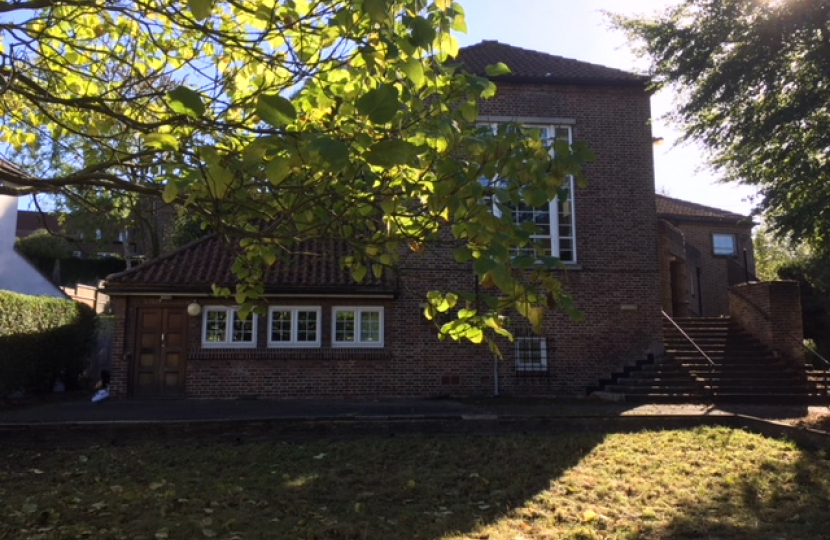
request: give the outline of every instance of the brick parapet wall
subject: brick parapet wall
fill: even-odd
[[[802,308],[798,283],[793,281],[740,284],[732,287],[729,297],[731,317],[743,328],[771,349],[790,361],[802,364],[805,350],[802,346],[803,334]]]

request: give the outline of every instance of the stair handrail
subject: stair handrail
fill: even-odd
[[[700,347],[679,325],[676,321],[663,310],[661,310],[662,315],[678,330],[685,339],[689,341],[702,356],[709,362],[710,378],[710,384],[708,388],[708,392],[711,398],[715,399],[715,393],[714,378],[716,365],[714,362]],[[703,388],[706,389],[705,383]]]
[[[662,315],[674,325],[678,330],[696,349],[712,366],[716,365],[714,361],[708,356],[688,334],[678,325],[676,321],[663,310],[661,310]]]

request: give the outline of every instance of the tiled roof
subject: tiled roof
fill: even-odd
[[[496,81],[561,84],[583,84],[606,85],[643,86],[649,82],[647,77],[608,67],[504,44],[494,41],[484,41],[461,49],[458,58],[466,70],[484,77],[486,66],[502,62],[511,69],[512,73],[494,78]]]
[[[1,181],[4,174],[12,176],[23,177],[28,176],[24,171],[12,163],[0,157],[0,179]]]
[[[46,229],[52,232],[58,232],[60,228],[57,217],[54,215],[37,211],[22,210],[18,210],[17,215],[17,222],[16,235],[19,237],[27,236],[40,229]]]
[[[752,223],[750,217],[716,208],[710,207],[657,194],[656,197],[656,205],[658,217],[665,218],[690,219],[700,221],[712,221],[737,223],[742,222],[748,225]]]
[[[233,288],[237,282],[231,270],[236,257],[233,248],[217,236],[211,235],[187,245],[163,257],[149,261],[139,266],[108,277],[104,287],[110,293],[127,292],[210,293],[212,284]],[[361,284],[353,282],[348,271],[341,268],[339,259],[348,253],[346,245],[333,240],[320,240],[305,244],[292,255],[283,257],[273,266],[267,269],[264,278],[265,294],[391,294],[395,290],[389,278],[375,279],[370,271]]]

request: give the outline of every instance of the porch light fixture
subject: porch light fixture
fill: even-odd
[[[195,317],[201,314],[202,308],[200,304],[196,302],[191,302],[187,307],[187,311],[188,315]]]

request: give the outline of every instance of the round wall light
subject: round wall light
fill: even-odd
[[[201,314],[202,309],[201,305],[196,302],[191,302],[187,307],[187,311],[188,315],[195,317]]]

